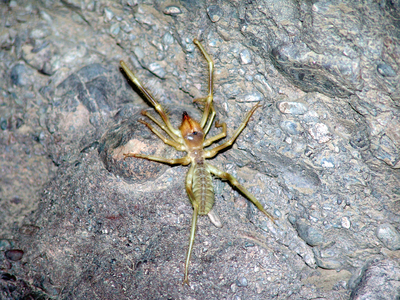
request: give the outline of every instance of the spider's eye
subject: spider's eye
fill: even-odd
[[[197,133],[199,132],[195,131],[194,130],[193,135],[197,135]]]

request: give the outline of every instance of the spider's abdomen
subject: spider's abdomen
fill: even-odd
[[[214,194],[212,182],[212,176],[207,168],[206,164],[202,163],[197,163],[194,165],[193,176],[193,184],[192,188],[195,198],[194,200],[197,204],[199,208],[198,213],[201,215],[209,214],[207,213],[212,209],[214,202]]]

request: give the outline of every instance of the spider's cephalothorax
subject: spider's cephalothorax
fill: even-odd
[[[125,153],[124,158],[133,157],[147,159],[153,161],[174,165],[174,164],[191,165],[186,178],[186,190],[194,210],[193,214],[188,252],[186,257],[184,279],[183,283],[189,284],[188,277],[188,269],[194,241],[197,221],[197,216],[208,214],[211,218],[211,212],[214,202],[214,194],[212,182],[212,175],[228,181],[232,186],[236,188],[245,196],[261,211],[271,220],[276,220],[263,207],[260,202],[231,175],[207,163],[206,159],[214,157],[220,151],[232,145],[236,139],[248,123],[251,116],[260,105],[255,105],[247,114],[244,120],[237,129],[229,140],[222,144],[212,149],[207,150],[203,149],[216,141],[226,137],[227,128],[225,123],[220,124],[216,121],[215,125],[218,129],[222,127],[222,132],[210,138],[206,138],[213,122],[216,113],[213,104],[213,75],[214,65],[211,58],[197,39],[194,39],[194,43],[201,51],[208,63],[209,70],[208,93],[207,97],[194,100],[204,104],[204,110],[200,122],[195,121],[185,111],[183,114],[182,123],[178,130],[172,126],[168,117],[161,105],[157,102],[145,87],[141,83],[123,61],[120,62],[122,68],[129,78],[141,91],[146,98],[154,107],[162,119],[163,123],[150,114],[146,111],[142,111],[142,114],[151,120],[167,134],[169,138],[164,135],[156,128],[143,120],[138,121],[144,124],[165,143],[173,147],[179,151],[186,151],[187,155],[181,158],[175,159],[170,159],[148,155],[133,153]]]

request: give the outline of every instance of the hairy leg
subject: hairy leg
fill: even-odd
[[[208,65],[209,72],[208,91],[208,96],[200,100],[205,102],[205,105],[202,118],[200,122],[200,127],[204,128],[209,117],[210,109],[211,111],[211,122],[215,115],[215,110],[212,104],[213,98],[213,80],[214,64],[212,59],[206,51],[200,42],[196,39],[194,39],[193,42],[199,49],[200,50],[207,61]],[[204,131],[206,135],[211,125],[209,127],[208,125],[208,130],[204,130]]]
[[[245,128],[251,117],[257,108],[261,106],[260,104],[257,104],[249,111],[244,120],[238,128],[230,139],[226,142],[212,149],[208,150],[205,151],[205,157],[208,158],[214,157],[218,152],[232,145],[236,139],[242,131]]]
[[[147,117],[151,120],[163,130],[176,142],[180,144],[182,144],[184,143],[182,138],[177,136],[172,132],[163,124],[159,121],[152,115],[147,111],[145,110],[144,109],[141,113],[142,115]]]
[[[222,131],[221,133],[207,139],[203,142],[203,147],[206,147],[210,145],[214,142],[225,137],[226,137],[227,131],[226,123],[221,123],[221,124],[217,122],[215,123],[215,127],[219,128],[222,127]]]
[[[216,114],[216,112],[213,103],[212,104],[213,99],[210,100],[210,101],[209,116],[208,120],[203,129],[203,130],[206,136],[210,129]],[[207,97],[205,98],[198,98],[193,100],[193,102],[203,102],[204,105],[206,105],[208,100],[211,98]],[[204,116],[205,110],[206,108],[204,107],[203,114]],[[212,95],[211,96],[212,98]]]
[[[134,74],[128,67],[125,63],[125,62],[121,60],[120,64],[122,68],[131,81],[137,86],[146,98],[154,107],[161,117],[170,131],[177,136],[180,137],[181,135],[179,130],[174,128],[171,124],[167,114],[166,113],[160,104],[155,100],[151,94],[142,84],[139,80]]]
[[[181,151],[186,151],[186,147],[183,145],[169,139],[164,136],[156,129],[144,120],[137,120],[141,123],[145,125],[156,135],[166,144],[171,146],[175,148],[176,150]]]
[[[159,162],[168,164],[172,165],[179,164],[183,165],[187,165],[191,162],[189,157],[187,156],[181,158],[175,159],[171,159],[160,157],[150,155],[138,154],[131,152],[129,153],[124,153],[124,159],[128,158],[126,157],[131,157],[147,159],[147,160]]]
[[[185,267],[183,284],[185,284],[189,285],[188,275],[189,269],[190,260],[193,248],[196,230],[198,214],[198,204],[196,203],[192,189],[192,185],[193,181],[192,182],[193,174],[193,165],[189,170],[187,175],[186,182],[186,190],[193,207],[193,212],[191,228],[190,234],[189,245],[186,257],[185,263]]]
[[[272,221],[274,222],[275,218],[270,214],[266,211],[259,201],[245,188],[237,181],[237,179],[230,174],[226,172],[222,171],[215,167],[209,164],[207,164],[207,168],[208,167],[210,172],[221,179],[229,181],[229,182],[232,186],[236,188],[244,195],[262,212]]]

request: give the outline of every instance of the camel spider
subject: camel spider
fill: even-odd
[[[204,148],[209,146],[216,141],[226,137],[227,130],[226,123],[214,123],[217,128],[222,128],[222,132],[212,137],[205,139],[213,122],[216,112],[213,105],[213,80],[214,64],[211,58],[202,45],[196,38],[192,41],[199,49],[207,61],[209,70],[208,89],[208,93],[207,97],[193,100],[204,103],[204,110],[200,122],[196,121],[189,116],[187,112],[183,112],[183,117],[181,125],[178,129],[174,128],[171,124],[168,116],[162,106],[157,102],[146,88],[141,83],[131,70],[127,66],[124,61],[120,62],[122,68],[128,77],[138,88],[153,106],[162,119],[163,123],[159,121],[152,115],[146,111],[142,111],[142,115],[146,116],[167,134],[170,138],[164,136],[159,130],[143,120],[138,120],[145,125],[166,144],[171,146],[180,151],[186,151],[187,155],[181,158],[171,159],[149,155],[139,154],[130,152],[124,154],[124,158],[131,157],[140,158],[167,164],[174,165],[178,164],[185,165],[191,165],[186,177],[186,190],[193,208],[193,213],[189,245],[185,263],[185,268],[183,284],[189,284],[188,276],[189,264],[194,242],[197,220],[198,215],[205,215],[210,213],[214,203],[214,194],[212,182],[212,174],[223,180],[227,180],[231,185],[237,189],[245,196],[262,212],[272,221],[276,219],[266,211],[258,200],[240,184],[233,176],[226,172],[222,171],[206,162],[206,159],[216,156],[218,152],[232,145],[249,121],[255,110],[261,106],[260,104],[255,105],[247,114],[244,120],[237,129],[229,140],[222,144],[212,149],[206,150]]]

